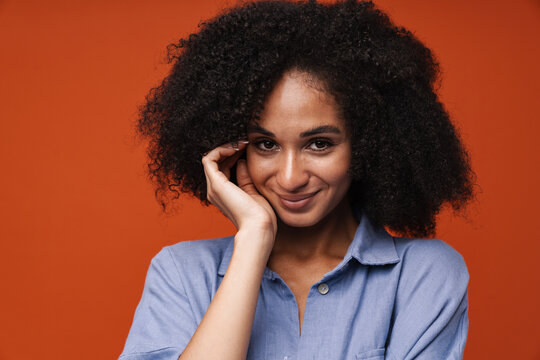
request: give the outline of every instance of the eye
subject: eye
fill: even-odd
[[[316,139],[310,143],[309,148],[310,150],[317,151],[324,151],[334,145],[330,142],[330,141],[322,139]]]
[[[255,145],[257,148],[258,149],[264,151],[271,151],[276,150],[276,144],[272,141],[268,139],[264,139],[256,142]]]

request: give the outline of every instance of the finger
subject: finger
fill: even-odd
[[[240,159],[237,163],[237,182],[239,187],[245,192],[251,195],[257,195],[258,193],[248,172],[246,160]]]
[[[233,143],[229,143],[219,146],[215,148],[209,152],[204,156],[203,155],[203,160],[210,162],[214,162],[217,163],[241,150],[245,149],[246,145],[250,142],[246,141],[240,141]]]
[[[236,152],[236,153],[220,162],[218,165],[219,170],[225,174],[228,179],[230,179],[230,171],[231,169],[241,156],[245,150],[245,148],[243,149]]]
[[[229,144],[227,145],[223,145],[215,148],[206,154],[202,159],[203,165],[212,165],[212,163],[216,164],[217,168],[217,163],[230,156],[234,155],[237,151]]]
[[[249,142],[244,140],[240,140],[236,144],[228,143],[217,147],[211,151],[202,158],[202,162],[207,179],[207,182],[212,180],[229,181],[230,173],[230,169],[234,163],[238,158],[231,160],[232,164],[225,164],[224,169],[226,169],[224,174],[220,168],[222,163],[231,157],[235,155],[239,157],[238,153],[246,148],[246,146]]]

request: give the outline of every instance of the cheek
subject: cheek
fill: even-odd
[[[351,178],[349,173],[350,163],[350,156],[346,156],[341,155],[322,159],[318,161],[314,164],[318,175],[328,184],[333,185],[338,185],[343,184],[347,185],[351,182]]]
[[[334,166],[329,166],[331,167],[323,168],[321,166],[321,176],[327,184],[335,186],[347,186],[351,183],[351,178],[348,169],[348,167],[338,168]]]
[[[264,180],[268,175],[269,170],[268,168],[268,164],[255,153],[248,150],[246,156],[246,160],[248,172],[249,175],[256,187],[260,184],[264,182]]]

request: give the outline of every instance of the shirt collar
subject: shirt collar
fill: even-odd
[[[400,259],[396,251],[394,239],[383,227],[377,227],[373,225],[365,213],[356,204],[353,208],[356,217],[359,222],[354,238],[343,260],[347,261],[352,257],[362,264],[367,265],[385,265],[398,263]]]
[[[393,237],[382,227],[374,227],[366,215],[356,204],[353,208],[355,215],[359,223],[354,237],[341,264],[347,263],[351,258],[355,258],[359,262],[364,265],[385,265],[398,263],[400,259],[397,253]],[[234,237],[231,237],[228,245],[224,253],[218,272],[219,276],[224,276],[233,253],[234,245]],[[265,269],[265,275],[269,275],[269,269]]]

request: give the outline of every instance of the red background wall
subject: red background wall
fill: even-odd
[[[134,141],[132,128],[137,108],[147,92],[168,69],[164,62],[164,46],[197,29],[197,23],[231,3],[217,0],[179,1],[69,1],[5,0],[0,3],[0,257],[1,289],[0,302],[0,359],[116,359],[123,347],[151,257],[163,246],[183,240],[232,235],[233,227],[214,209],[202,208],[196,201],[181,201],[178,214],[168,217],[161,214],[150,183],[145,179],[144,148]],[[536,141],[539,130],[540,3],[534,0],[480,1],[379,0],[376,4],[388,11],[396,23],[408,27],[438,55],[443,71],[442,98],[469,147],[482,192],[469,210],[469,220],[442,215],[438,235],[464,255],[470,272],[470,328],[465,359],[540,359],[538,241],[536,237],[540,182]]]

